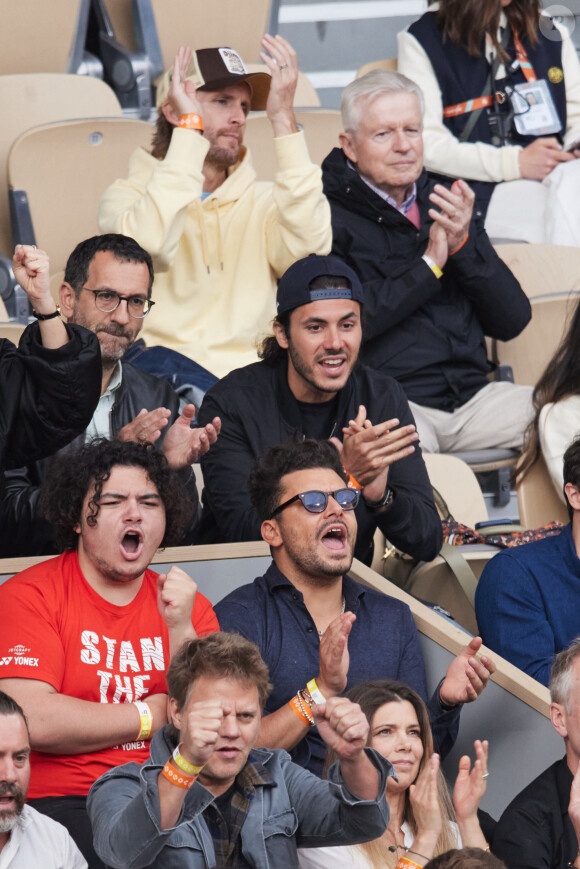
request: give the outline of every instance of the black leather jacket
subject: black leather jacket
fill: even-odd
[[[496,254],[479,219],[473,219],[467,241],[459,251],[448,258],[439,281],[421,258],[427,247],[432,219],[427,215],[432,185],[424,171],[417,182],[417,197],[421,218],[420,229],[368,187],[348,165],[343,151],[335,148],[323,163],[324,191],[330,201],[333,231],[333,253],[345,260],[362,280],[365,299],[362,361],[394,378],[402,385],[409,401],[449,412],[462,405],[488,383],[487,375],[494,368],[487,358],[485,335],[505,341],[516,337],[530,321],[530,304],[514,275]]]
[[[51,454],[88,425],[99,399],[101,380],[100,349],[96,335],[81,327],[66,325],[70,341],[58,350],[48,349],[41,344],[39,325],[35,322],[24,331],[18,349],[6,339],[0,340],[0,471]]]
[[[0,557],[12,557],[48,554],[56,552],[51,530],[47,522],[37,516],[37,505],[41,485],[47,474],[52,457],[6,472],[5,477],[5,488],[0,506],[0,526],[2,530],[0,541]],[[113,438],[117,436],[121,428],[132,421],[143,407],[150,410],[165,406],[172,412],[169,422],[155,446],[161,450],[165,435],[179,414],[179,398],[168,382],[142,371],[128,363],[122,363],[123,376],[120,387],[115,393],[115,401],[111,414],[111,430]],[[189,467],[182,472],[192,500],[196,506],[196,518],[200,509],[193,471]],[[84,430],[90,421],[90,417],[84,421],[82,434],[62,449],[61,454],[84,443]],[[188,543],[193,541],[195,520],[190,527],[183,542]],[[99,385],[98,392],[100,395],[101,368],[99,363]]]

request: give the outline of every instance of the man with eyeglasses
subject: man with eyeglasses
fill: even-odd
[[[410,685],[428,700],[424,663],[414,620],[406,604],[357,583],[347,575],[352,563],[357,527],[355,512],[360,492],[348,486],[338,451],[331,442],[296,438],[266,451],[254,465],[248,484],[252,504],[260,517],[262,538],[269,544],[273,561],[265,575],[229,594],[215,607],[221,630],[238,633],[257,644],[269,668],[273,690],[266,704],[257,744],[289,751],[295,762],[321,775],[326,749],[314,726],[311,703],[322,703],[367,679],[396,678]],[[436,749],[445,756],[456,738],[461,703],[476,700],[496,667],[489,657],[476,658],[482,640],[475,637],[452,663],[428,704]]]
[[[101,396],[88,429],[64,449],[70,450],[95,437],[117,438],[123,441],[152,442],[164,453],[171,467],[180,470],[196,508],[194,518],[186,533],[185,542],[193,542],[198,519],[199,501],[191,464],[216,441],[220,428],[219,418],[202,428],[190,427],[196,410],[193,405],[186,405],[180,415],[178,395],[166,381],[121,360],[125,353],[137,339],[145,318],[155,303],[151,299],[153,269],[150,255],[131,238],[114,233],[90,238],[78,244],[68,259],[60,292],[60,310],[70,323],[82,326],[96,334],[100,344],[102,365]],[[0,548],[0,557],[37,555],[54,552],[53,534],[47,522],[37,516],[39,489],[51,462],[50,458],[9,472],[5,475],[6,487],[0,507],[0,520],[3,530]]]

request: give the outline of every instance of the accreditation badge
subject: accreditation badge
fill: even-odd
[[[514,121],[517,132],[521,135],[536,137],[561,132],[562,126],[549,87],[545,79],[540,79],[515,85],[514,89],[510,94],[510,98],[514,112]]]

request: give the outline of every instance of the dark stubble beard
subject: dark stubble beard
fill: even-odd
[[[235,153],[221,147],[212,145],[209,150],[206,156],[205,161],[217,168],[221,168],[225,170],[236,164],[239,160],[240,150],[239,146]]]

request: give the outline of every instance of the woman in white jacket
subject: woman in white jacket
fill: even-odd
[[[430,5],[428,12],[398,36],[398,70],[416,82],[424,93],[426,107],[424,121],[425,166],[429,171],[468,181],[475,187],[483,211],[491,197],[485,225],[490,236],[580,245],[580,219],[577,204],[580,187],[580,123],[580,63],[567,30],[540,11],[540,0],[441,0]],[[533,102],[544,99],[536,89],[545,85],[544,98],[555,100],[554,121],[559,122],[560,130],[546,133],[531,123],[533,117],[523,96],[514,102],[524,126],[516,130],[517,117],[511,124],[504,139],[488,126],[497,93],[504,116],[514,88],[533,89]],[[487,77],[496,57],[498,61],[485,106],[479,106]],[[473,119],[475,123],[466,137],[464,132]],[[518,50],[514,34],[521,40],[522,52]]]

